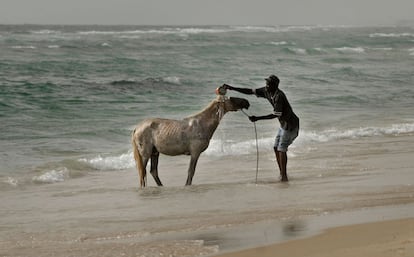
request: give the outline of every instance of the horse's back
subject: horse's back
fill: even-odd
[[[136,126],[135,131],[142,134],[146,132],[150,131],[157,134],[168,136],[173,136],[179,134],[183,129],[182,121],[174,120],[170,119],[156,118],[148,118],[150,119],[146,119],[141,122]]]
[[[169,119],[155,118],[150,118],[152,119],[147,119],[138,124],[134,132],[134,137],[138,142],[139,145],[143,148],[155,147],[157,151],[169,155],[188,154],[188,142],[185,131],[186,127],[183,121]]]

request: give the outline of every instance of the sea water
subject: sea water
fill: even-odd
[[[264,78],[275,73],[280,79],[280,87],[286,94],[295,112],[300,118],[300,135],[288,151],[289,163],[288,172],[292,179],[289,190],[295,191],[294,181],[307,188],[307,180],[330,179],[343,176],[344,167],[352,167],[356,163],[340,160],[344,145],[363,146],[401,136],[411,136],[414,132],[413,102],[414,96],[414,27],[290,26],[261,27],[249,26],[202,26],[198,27],[140,26],[74,26],[0,25],[0,191],[16,197],[3,203],[7,215],[20,208],[19,201],[28,205],[26,211],[32,212],[43,201],[29,197],[34,192],[45,194],[55,201],[56,215],[50,214],[50,220],[56,220],[67,204],[74,204],[73,211],[105,219],[107,210],[95,215],[78,201],[104,206],[104,200],[118,201],[129,200],[129,206],[112,203],[108,216],[115,217],[117,208],[130,208],[123,221],[152,217],[163,222],[142,229],[143,234],[168,229],[180,231],[196,227],[175,220],[168,223],[168,216],[189,217],[196,213],[203,213],[205,227],[216,223],[210,220],[215,212],[227,214],[233,211],[245,212],[251,209],[265,209],[271,200],[286,206],[293,200],[299,205],[305,204],[316,196],[330,198],[321,190],[312,195],[299,191],[300,201],[293,196],[286,197],[285,184],[272,184],[278,178],[272,147],[278,124],[277,120],[256,122],[259,152],[259,186],[255,185],[256,143],[253,125],[242,112],[226,114],[214,135],[207,150],[202,154],[194,179],[194,187],[184,188],[189,157],[160,157],[160,177],[167,188],[158,189],[149,177],[149,189],[137,192],[138,182],[130,142],[131,133],[137,123],[148,117],[180,119],[200,111],[215,98],[215,88],[225,83],[239,87],[257,88],[265,85]],[[247,112],[251,115],[268,115],[273,109],[266,100],[229,91],[227,95],[247,98],[251,105]],[[361,147],[359,153],[376,152],[375,147]],[[355,166],[354,172],[370,173]],[[325,151],[320,157],[317,153],[322,145]],[[225,225],[230,220],[224,219],[219,224]]]
[[[281,81],[280,88],[285,91],[295,111],[301,120],[301,134],[294,147],[303,147],[316,142],[348,138],[369,137],[414,132],[414,122],[412,114],[413,96],[414,29],[405,27],[372,27],[368,28],[319,26],[253,27],[249,26],[185,27],[99,26],[4,26],[0,27],[0,76],[1,160],[0,175],[3,179],[12,178],[18,180],[23,175],[50,172],[52,182],[65,180],[62,175],[74,170],[81,172],[92,170],[125,170],[134,167],[129,141],[131,131],[140,120],[147,117],[183,118],[201,110],[215,97],[213,89],[225,83],[236,86],[254,88],[264,86],[264,78],[271,74],[279,75]],[[242,113],[226,115],[204,156],[242,155],[255,153],[251,124]],[[276,121],[258,123],[261,151],[269,151],[278,125]],[[251,103],[250,114],[261,115],[271,113],[271,107],[266,101],[229,92],[235,96],[247,98]]]

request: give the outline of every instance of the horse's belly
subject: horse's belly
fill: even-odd
[[[188,154],[190,153],[188,145],[188,143],[178,138],[171,137],[167,138],[158,138],[154,144],[158,152],[164,154],[173,156],[177,155]]]
[[[167,140],[163,140],[162,143],[155,144],[156,149],[161,153],[167,155],[173,156],[180,155],[190,155],[193,153],[200,153],[204,151],[208,146],[208,141],[204,140],[193,139],[188,141],[187,140],[183,140],[171,138]]]

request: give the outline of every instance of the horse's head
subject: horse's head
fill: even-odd
[[[237,111],[241,109],[248,109],[250,105],[248,101],[248,100],[242,98],[232,97],[226,98],[228,97],[223,97],[224,101],[224,106],[225,112],[232,111]]]

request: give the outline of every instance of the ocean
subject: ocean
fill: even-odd
[[[328,193],[354,175],[375,176],[372,168],[359,165],[360,156],[389,151],[389,145],[400,145],[414,134],[413,100],[414,96],[414,27],[288,26],[74,26],[52,25],[0,25],[0,192],[2,199],[3,234],[23,238],[30,232],[48,231],[53,235],[66,228],[74,239],[87,234],[81,241],[92,239],[98,225],[85,226],[92,218],[110,226],[110,235],[98,236],[92,240],[111,241],[122,233],[130,241],[146,242],[159,238],[162,232],[191,232],[242,223],[252,209],[264,210],[276,201],[285,206],[295,203],[302,211],[281,213],[281,218],[324,212],[322,207],[310,210],[303,206],[315,200],[319,204],[335,201],[321,189],[310,195],[308,180],[320,185],[331,182]],[[300,135],[289,149],[288,158],[289,190],[298,194],[281,197],[280,190],[287,194],[287,186],[278,181],[272,146],[279,125],[277,120],[256,122],[259,152],[259,188],[255,181],[257,159],[255,133],[252,123],[240,112],[226,114],[215,133],[208,148],[201,156],[191,187],[184,187],[189,158],[161,156],[159,175],[165,186],[161,190],[149,176],[149,188],[140,189],[130,141],[132,131],[138,122],[149,117],[180,119],[200,111],[215,98],[215,89],[225,83],[239,87],[257,88],[265,85],[264,78],[275,73],[281,80],[280,87],[286,94],[301,123]],[[266,100],[229,91],[227,95],[247,98],[251,106],[247,112],[251,115],[265,115],[272,112],[272,108]],[[179,240],[174,238],[188,253],[211,254],[212,246],[202,246],[206,240]],[[202,225],[182,222],[187,217],[191,217],[201,212]],[[245,213],[236,221],[231,221],[227,214],[233,212]],[[69,230],[75,223],[65,211],[73,214],[75,220],[80,220],[77,229]],[[258,220],[274,217],[264,211]],[[135,231],[127,222],[141,224]],[[36,217],[43,221],[44,226],[36,224]],[[115,225],[115,216],[124,221]],[[165,249],[174,249],[170,240]],[[53,220],[60,224],[50,229]],[[113,201],[112,205],[106,207],[106,200]],[[220,220],[216,213],[226,216]],[[17,227],[9,227],[12,221]]]

